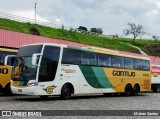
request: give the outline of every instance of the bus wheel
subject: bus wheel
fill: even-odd
[[[46,95],[45,95],[38,96],[42,99],[46,99],[50,96]]]
[[[12,95],[11,86],[10,88],[10,83],[8,83],[4,89],[4,94],[8,95]]]
[[[130,96],[132,93],[132,88],[130,84],[127,84],[125,88],[125,96]]]
[[[114,94],[110,93],[103,93],[104,96],[112,96]]]
[[[66,100],[70,98],[71,97],[71,93],[72,93],[71,89],[68,85],[64,85],[61,91],[61,97],[60,95],[61,99],[62,99]]]
[[[135,84],[133,90],[133,94],[134,96],[138,96],[138,94],[140,90],[139,85],[137,84]]]
[[[2,86],[0,84],[0,93],[4,92],[2,90]]]
[[[156,85],[154,91],[155,92],[160,92],[160,85]]]

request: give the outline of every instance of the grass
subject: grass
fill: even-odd
[[[59,29],[43,26],[35,24],[25,23],[15,21],[6,19],[0,18],[0,29],[2,29],[14,31],[30,34],[31,34],[31,31],[29,30],[31,27],[35,27],[39,32],[41,36],[53,38],[61,39],[75,42],[82,43],[90,45],[102,47],[112,49],[119,50],[136,53],[140,53],[138,52],[140,51],[130,46],[129,44],[135,45],[136,46],[147,52],[149,55],[153,55],[144,47],[146,46],[154,43],[156,42],[152,40],[138,39],[135,40],[134,44],[132,44],[132,39],[126,38],[115,38],[100,36],[85,34],[79,33],[72,29],[70,30]],[[158,43],[160,43],[159,41]]]

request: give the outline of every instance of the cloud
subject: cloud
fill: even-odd
[[[106,34],[123,34],[122,29],[126,28],[128,22],[132,22],[144,26],[144,29],[147,33],[159,35],[160,27],[160,21],[159,23],[160,15],[160,1],[158,0],[51,0],[29,0],[25,1],[19,0],[6,0],[0,0],[1,4],[0,5],[0,11],[3,12],[15,13],[21,15],[25,14],[24,15],[28,17],[32,16],[34,17],[33,12],[34,14],[34,3],[37,2],[37,17],[42,20],[48,21],[52,23],[58,24],[62,24],[66,27],[71,27],[77,28],[81,25],[86,27],[89,29],[95,27],[104,29],[103,30],[105,35]],[[12,3],[14,4],[7,4],[9,3],[13,2]]]
[[[25,18],[23,19],[28,18],[34,20],[35,18],[35,12],[33,11],[13,11],[15,12],[11,12],[11,14],[23,17]],[[43,18],[37,14],[36,15],[36,20],[39,21],[45,22],[49,22],[47,19]]]

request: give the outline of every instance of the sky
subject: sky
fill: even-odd
[[[34,19],[34,9],[35,3],[37,3],[36,8],[36,15],[38,20],[48,22],[62,26],[61,25],[63,24],[66,28],[70,27],[74,28],[78,28],[80,26],[85,26],[89,31],[90,29],[91,28],[102,28],[103,30],[103,34],[106,35],[110,35],[117,34],[121,35],[125,37],[123,33],[123,29],[128,28],[127,24],[128,22],[143,26],[145,32],[147,32],[151,36],[153,35],[160,36],[160,0],[0,0],[0,12],[5,13],[21,16]],[[147,38],[149,37],[147,36],[142,36]]]

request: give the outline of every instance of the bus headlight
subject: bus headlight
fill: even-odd
[[[37,86],[39,84],[36,82],[31,82],[33,83],[28,83],[28,86]]]

